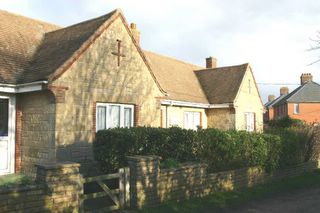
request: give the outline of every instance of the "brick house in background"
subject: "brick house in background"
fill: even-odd
[[[64,28],[6,12],[0,10],[0,160],[0,175],[21,171],[32,175],[35,171],[34,164],[39,162],[68,161],[80,162],[82,166],[91,164],[93,159],[92,146],[96,132],[102,129],[117,127],[145,126],[162,127],[178,126],[190,129],[213,127],[224,129],[241,129],[251,131],[261,131],[263,126],[262,118],[263,106],[251,68],[248,64],[217,68],[215,59],[210,57],[206,61],[206,67],[201,67],[168,57],[142,50],[140,46],[140,34],[135,24],[128,25],[121,11],[116,10],[106,15]]]
[[[274,105],[280,101],[287,95],[289,94],[289,88],[287,87],[281,87],[280,90],[280,94],[276,99],[274,95],[269,95],[268,98],[268,102],[264,105],[265,109],[263,117],[264,121],[268,121],[274,119],[275,117],[274,109]]]
[[[301,81],[301,85],[293,91],[284,97],[279,101],[273,105],[274,113],[274,119],[281,118],[288,116],[292,118],[299,119],[311,124],[320,122],[320,84],[313,82],[313,78],[310,73],[306,73],[301,75],[300,79]]]

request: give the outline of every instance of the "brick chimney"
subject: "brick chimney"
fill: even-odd
[[[301,84],[301,85],[311,81],[313,81],[313,75],[312,77],[311,73],[304,73],[300,76]]]
[[[206,58],[206,68],[211,69],[216,68],[217,61],[216,58],[211,57],[207,57],[209,58]]]
[[[268,98],[268,102],[270,102],[274,100],[275,99],[275,95],[269,95]]]
[[[131,23],[130,25],[130,29],[132,33],[134,38],[138,45],[140,45],[140,32],[139,32],[135,23]]]
[[[280,96],[283,95],[287,95],[289,92],[289,88],[287,87],[281,87],[280,90]]]

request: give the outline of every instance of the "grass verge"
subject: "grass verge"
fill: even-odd
[[[258,200],[263,198],[267,198],[273,196],[277,194],[285,193],[289,193],[296,190],[304,188],[316,187],[320,187],[320,170],[316,170],[313,172],[304,174],[304,175],[275,182],[269,183],[262,185],[226,192],[217,192],[208,196],[201,198],[196,198],[185,201],[179,202],[168,202],[158,207],[154,208],[147,208],[137,212],[149,213],[174,212],[217,212],[227,206],[236,206],[254,200]]]

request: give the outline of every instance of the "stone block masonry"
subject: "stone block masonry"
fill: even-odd
[[[10,212],[78,212],[80,204],[80,196],[83,192],[80,173],[79,172],[79,164],[64,162],[66,163],[59,163],[41,164],[37,165],[36,183],[26,186],[22,186],[0,190],[0,211],[5,213]]]
[[[235,170],[213,173],[208,173],[206,164],[193,163],[187,164],[179,168],[171,169],[160,169],[160,157],[156,156],[129,156],[128,161],[131,173],[130,179],[131,189],[131,207],[140,209],[149,206],[155,206],[167,201],[179,201],[195,197],[202,197],[218,191],[228,191],[240,188],[250,187],[256,185],[272,181],[300,175],[306,172],[312,171],[318,167],[318,161],[312,161],[293,166],[289,168],[278,170],[272,173],[267,172],[261,168],[257,167],[244,168]]]

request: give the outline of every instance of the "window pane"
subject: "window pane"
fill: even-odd
[[[193,129],[195,130],[199,129],[197,128],[200,127],[200,112],[194,112],[194,125]]]
[[[185,129],[189,129],[189,114],[190,113],[186,112],[184,114],[184,127]]]
[[[97,131],[104,129],[106,129],[106,107],[100,106],[98,106],[97,111]]]
[[[108,119],[108,128],[113,128],[120,127],[120,106],[111,105],[109,106]]]
[[[132,109],[130,108],[124,108],[124,127],[131,127],[132,121]]]
[[[294,114],[299,114],[299,104],[294,104]]]
[[[246,131],[250,131],[248,132],[254,131],[254,113],[248,112],[250,113],[245,113],[245,119]]]
[[[8,99],[0,99],[0,136],[8,136],[8,112],[9,114],[8,107]]]

